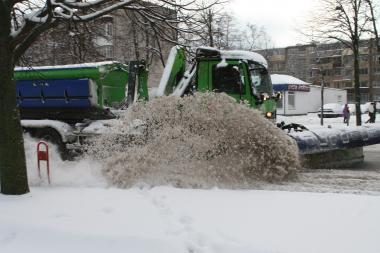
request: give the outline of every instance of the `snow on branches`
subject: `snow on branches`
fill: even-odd
[[[14,38],[21,34],[25,28],[29,26],[36,27],[48,24],[53,24],[59,20],[72,20],[80,22],[84,22],[89,21],[115,10],[133,4],[136,0],[96,0],[92,1],[64,0],[49,0],[45,1],[39,0],[31,0],[27,1],[18,1],[13,5],[12,16],[11,36]]]

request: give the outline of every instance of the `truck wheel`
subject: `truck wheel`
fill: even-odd
[[[49,127],[47,128],[36,129],[31,135],[36,138],[57,145],[58,149],[60,155],[63,160],[67,160],[69,158],[68,154],[68,150],[67,150],[65,145],[62,140],[61,135],[54,129]]]

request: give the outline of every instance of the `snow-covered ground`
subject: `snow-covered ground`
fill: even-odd
[[[143,185],[138,185],[130,189],[118,189],[108,186],[100,171],[100,165],[90,159],[76,162],[62,162],[53,148],[52,158],[52,184],[48,186],[45,175],[41,181],[37,175],[35,152],[35,142],[27,138],[26,149],[28,160],[28,173],[32,193],[21,196],[0,196],[0,253],[21,252],[39,253],[48,252],[108,252],[219,253],[236,252],[263,253],[299,253],[310,252],[323,253],[356,252],[376,253],[380,252],[380,170],[361,168],[354,170],[332,170],[305,171],[301,172],[297,181],[278,184],[263,183],[253,190],[233,190],[211,189],[207,190],[187,189],[178,189],[168,186],[151,188]],[[288,117],[278,117],[288,123],[293,122],[302,123],[309,127],[318,127],[320,119],[313,113],[306,116]],[[342,118],[325,119],[325,125],[344,127]],[[374,154],[380,153],[380,145],[365,149]],[[355,119],[351,116],[351,124],[355,125]],[[364,122],[368,116],[363,115]]]
[[[374,253],[380,252],[379,236],[380,232],[380,197],[357,195],[308,193],[269,191],[231,191],[214,189],[210,190],[181,190],[169,187],[146,189],[135,188],[127,190],[92,188],[52,187],[33,187],[31,193],[25,196],[17,197],[0,196],[0,248],[2,253],[9,252],[65,252],[100,252],[193,253],[272,253],[286,252],[290,253],[307,252],[355,253],[359,252]]]

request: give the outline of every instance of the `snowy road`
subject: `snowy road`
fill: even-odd
[[[262,188],[267,189],[293,191],[333,192],[367,194],[380,195],[380,144],[371,146],[364,147],[364,163],[351,168],[339,169],[329,170],[331,169],[309,170],[300,171],[298,181],[275,186],[267,185],[263,185]],[[304,125],[309,128],[318,127],[320,124],[320,119],[313,113],[303,116],[297,116],[289,117],[279,116],[279,120],[288,123],[296,122]],[[325,126],[330,125],[334,127],[339,127],[344,126],[341,118],[327,118],[325,121]],[[349,123],[353,126],[356,125],[355,117],[352,117],[352,121]],[[366,120],[366,115],[362,115],[362,120]],[[380,124],[378,121],[374,124]]]
[[[380,145],[376,145],[374,146],[364,148],[364,152],[365,158],[363,163],[352,168],[336,169],[306,169],[298,173],[298,179],[292,182],[287,182],[280,184],[263,184],[258,186],[259,189],[268,190],[272,190],[316,192],[345,193],[372,195],[380,195]]]

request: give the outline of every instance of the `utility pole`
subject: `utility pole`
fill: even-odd
[[[324,84],[324,75],[321,67],[314,67],[310,70],[312,71],[312,76],[314,76],[314,73],[318,73],[318,77],[316,80],[320,79],[321,93],[321,101],[320,118],[320,123],[322,127],[324,123]]]

